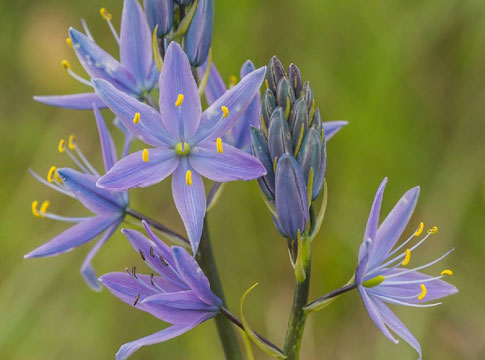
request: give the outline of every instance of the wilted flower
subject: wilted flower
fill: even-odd
[[[207,59],[212,39],[212,33],[214,13],[214,0],[199,0],[191,23],[186,35],[185,49],[190,63],[194,66],[201,66]],[[181,2],[188,3],[187,1],[179,1]]]
[[[421,360],[421,348],[419,343],[406,327],[389,308],[385,303],[416,307],[427,307],[439,305],[441,303],[427,303],[457,293],[458,289],[441,279],[446,276],[452,275],[452,271],[447,269],[442,271],[440,276],[431,276],[424,274],[419,271],[437,263],[449,254],[453,249],[430,263],[409,269],[405,268],[410,262],[412,252],[417,248],[429,237],[437,232],[437,227],[430,228],[423,238],[413,246],[408,246],[412,240],[421,236],[425,225],[421,223],[415,232],[399,246],[392,250],[405,229],[415,208],[419,194],[419,187],[412,188],[404,194],[381,224],[379,226],[379,215],[384,189],[387,182],[385,177],[378,189],[369,216],[363,240],[359,253],[359,261],[355,275],[355,282],[361,295],[370,317],[387,338],[396,343],[398,342],[388,329],[391,330],[407,342],[418,352]]]
[[[66,40],[74,50],[80,62],[91,78],[100,78],[104,79],[120,90],[143,100],[155,85],[158,75],[153,56],[151,35],[145,14],[137,0],[125,0],[123,9],[121,25],[121,33],[119,37],[111,23],[111,14],[103,8],[100,13],[108,23],[119,45],[120,51],[120,61],[118,61],[97,45],[86,28],[86,35],[72,28],[68,29],[70,37]],[[50,105],[75,109],[91,109],[93,101],[100,108],[105,106],[94,92],[80,94],[53,96],[35,96],[34,100]],[[68,73],[77,80],[91,87],[91,82],[74,73],[68,61],[64,59],[61,64]]]
[[[264,77],[265,69],[261,68],[253,72],[202,112],[198,90],[187,57],[178,44],[173,41],[168,48],[160,77],[160,112],[120,91],[103,79],[93,79],[94,89],[107,105],[120,119],[131,132],[145,142],[155,147],[134,153],[122,159],[106,174],[98,180],[98,186],[112,190],[124,190],[135,187],[145,187],[159,182],[173,173],[172,186],[174,200],[185,226],[194,254],[197,250],[201,235],[206,208],[206,198],[201,175],[217,182],[255,179],[265,174],[264,168],[256,158],[228,144],[224,144],[221,138],[241,117],[258,91]]]
[[[131,271],[105,274],[99,279],[112,293],[123,301],[164,321],[173,325],[169,327],[151,335],[126,344],[121,347],[116,355],[116,360],[124,360],[143,346],[159,343],[181,335],[203,322],[217,315],[222,305],[222,301],[211,291],[209,282],[197,263],[191,255],[183,248],[176,246],[170,247],[165,244],[151,231],[146,222],[143,223],[151,239],[136,231],[125,229],[121,230],[127,237],[132,245],[149,267],[161,276],[137,274],[135,266]]]
[[[75,142],[75,138],[71,135],[68,142],[61,140],[58,147],[61,153],[67,153],[80,168],[82,172],[72,169],[51,167],[46,180],[33,172],[34,177],[49,187],[68,196],[75,198],[89,210],[95,213],[95,217],[68,217],[57,215],[47,211],[50,202],[46,201],[40,205],[36,200],[32,204],[32,211],[35,217],[47,218],[76,224],[23,257],[27,258],[53,256],[69,251],[90,241],[99,235],[103,234],[99,241],[95,244],[84,260],[81,268],[81,272],[85,280],[92,289],[101,291],[101,286],[97,280],[96,274],[91,264],[93,258],[102,246],[111,236],[124,219],[126,207],[128,206],[128,192],[115,193],[96,187],[96,182],[99,177],[98,173],[85,157]],[[105,170],[109,170],[117,160],[116,151],[113,140],[99,111],[96,106],[94,109],[100,137]]]

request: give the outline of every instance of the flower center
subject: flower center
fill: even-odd
[[[179,141],[175,146],[175,153],[179,156],[186,156],[189,154],[190,150],[190,145],[186,142]]]

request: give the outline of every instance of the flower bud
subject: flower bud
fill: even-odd
[[[299,152],[297,156],[297,159],[302,168],[303,174],[307,183],[309,179],[310,169],[313,168],[313,178],[312,199],[315,199],[317,194],[319,193],[319,190],[315,183],[317,178],[320,174],[319,170],[323,163],[321,158],[322,154],[322,150],[321,135],[314,128],[310,128],[307,132],[304,138]]]
[[[279,159],[284,153],[291,153],[293,149],[291,141],[291,136],[288,125],[283,108],[277,107],[273,113],[270,121],[270,125],[268,131],[268,145],[271,158],[274,162],[275,157]]]
[[[269,89],[275,93],[276,93],[278,84],[280,80],[286,76],[285,70],[280,60],[274,55],[269,61],[266,74],[266,78],[268,83]]]
[[[302,89],[304,98],[307,106],[308,111],[310,114],[311,109],[313,104],[314,98],[312,90],[308,81],[307,80],[304,84]]]
[[[146,13],[149,26],[152,34],[157,24],[158,25],[157,32],[157,36],[160,38],[171,30],[173,23],[173,17],[174,9],[173,0],[144,0],[144,8]]]
[[[190,5],[193,1],[194,0],[175,0],[176,3],[180,5],[186,6]]]
[[[294,91],[295,97],[299,98],[302,88],[302,84],[301,73],[299,69],[296,65],[292,63],[289,67],[288,74],[289,79]]]
[[[318,108],[316,108],[314,113],[313,118],[311,122],[311,127],[315,129],[320,133],[322,132],[322,123],[321,116],[320,112]]]
[[[301,134],[301,130],[303,125],[303,131],[306,131],[308,127],[308,114],[305,102],[303,98],[299,98],[294,104],[289,119],[289,125],[292,136],[292,143],[294,148],[296,148],[298,142]]]
[[[214,0],[199,0],[195,13],[186,36],[185,50],[190,62],[193,66],[199,66],[203,64],[207,58],[211,43],[214,12]]]
[[[282,78],[279,82],[277,88],[276,95],[277,105],[282,107],[285,111],[288,105],[290,106],[290,110],[295,100],[295,95],[292,87],[291,84],[287,78]]]
[[[322,145],[321,146],[321,154],[320,159],[321,157],[320,167],[319,169],[316,173],[314,177],[312,193],[312,200],[314,200],[318,198],[319,197],[324,185],[324,181],[326,168],[326,142],[324,138]]]
[[[258,179],[261,187],[267,198],[274,200],[275,180],[275,176],[273,168],[273,161],[270,154],[267,141],[262,131],[254,126],[251,126],[251,142],[253,154],[259,159],[265,168],[267,173],[266,175]]]
[[[271,117],[271,116],[276,107],[276,101],[272,91],[268,88],[264,93],[261,105],[261,114],[263,117],[263,121],[268,129]]]

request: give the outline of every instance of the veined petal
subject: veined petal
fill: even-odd
[[[151,88],[152,84],[147,83],[153,67],[153,58],[151,34],[145,14],[137,0],[125,0],[123,8],[121,25],[120,40],[120,54],[121,64],[130,71],[134,76],[140,88]]]
[[[329,121],[327,122],[323,122],[322,125],[324,132],[325,136],[325,140],[327,141],[331,138],[344,126],[348,125],[348,121]]]
[[[408,223],[415,208],[419,195],[420,187],[414,187],[406,192],[397,203],[379,227],[377,231],[376,238],[372,247],[368,265],[368,269],[371,269],[375,266],[380,264],[387,256],[389,252],[394,246],[402,234]]]
[[[164,62],[160,76],[160,82],[159,86],[160,92],[159,104],[163,122],[166,128],[172,137],[178,139],[189,139],[195,132],[199,125],[201,114],[201,105],[197,85],[193,77],[188,59],[178,43],[172,42],[169,46],[165,55]]]
[[[28,258],[52,256],[67,252],[93,239],[104,231],[113,224],[119,221],[119,216],[117,217],[112,216],[110,217],[97,216],[77,224],[71,227],[41,246],[24,256],[24,258]]]
[[[92,104],[94,103],[100,108],[105,108],[106,106],[96,93],[92,92],[90,93],[84,93],[65,95],[38,96],[34,96],[33,99],[44,104],[58,107],[71,109],[82,110],[92,110]]]
[[[228,144],[222,144],[223,153],[218,153],[216,142],[206,143],[198,145],[192,149],[189,158],[191,166],[200,174],[216,182],[224,182],[238,180],[252,180],[260,177],[266,174],[266,170],[259,160],[255,157]]]
[[[211,66],[209,76],[206,87],[204,93],[207,104],[211,105],[215,101],[226,92],[227,88],[223,80],[214,63],[211,63]],[[207,70],[207,59],[204,64],[197,69],[200,78],[202,78]]]
[[[385,323],[389,328],[410,345],[418,352],[419,356],[418,360],[422,360],[422,353],[420,344],[407,328],[391,310],[380,300],[376,299],[375,304]]]
[[[146,187],[158,183],[170,175],[175,169],[179,161],[172,149],[155,148],[153,149],[148,149],[148,161],[144,162],[143,153],[145,150],[136,152],[127,156],[119,161],[104,175],[97,181],[97,186],[103,188],[119,191],[125,190],[136,187]]]
[[[108,129],[105,122],[103,117],[95,103],[93,103],[93,109],[95,116],[99,134],[104,165],[105,171],[108,171],[114,164],[117,160],[116,148],[114,142]]]
[[[69,168],[62,168],[57,170],[58,175],[62,179],[63,183],[76,197],[84,206],[93,212],[99,214],[121,213],[124,209],[125,205],[122,201],[121,198],[106,190],[96,187],[97,178],[93,175],[85,174]]]
[[[116,355],[116,360],[124,360],[131,356],[135,352],[144,346],[151,345],[163,342],[171,339],[181,335],[186,332],[192,329],[206,319],[202,318],[191,324],[185,325],[174,325],[167,328],[163,330],[153,334],[131,342],[124,344],[119,350]]]
[[[217,137],[221,137],[230,129],[234,126],[246,110],[253,99],[258,93],[265,76],[266,67],[262,67],[254,71],[245,77],[236,85],[221,96],[207,109],[202,113],[201,122],[197,131],[190,143],[197,143],[215,140]],[[223,117],[222,106],[226,106],[229,111],[226,117]]]
[[[174,257],[179,274],[186,283],[193,291],[202,302],[213,307],[217,311],[221,305],[222,307],[222,301],[211,291],[209,281],[194,258],[183,248],[176,246],[173,249]]]
[[[101,78],[107,80],[119,89],[132,94],[137,94],[138,92],[133,75],[128,71],[116,60],[109,54],[98,46],[97,44],[82,33],[70,27],[69,32],[72,42],[74,51],[84,68],[91,78]]]
[[[206,199],[203,181],[200,175],[190,167],[186,159],[182,159],[174,173],[172,179],[172,191],[175,204],[184,224],[194,254],[196,255],[201,236],[206,209]],[[189,177],[191,185],[186,184]],[[187,171],[191,171],[190,176],[188,176]]]
[[[159,113],[151,107],[141,102],[116,88],[108,82],[102,79],[92,79],[94,89],[103,101],[120,120],[127,129],[141,140],[153,146],[161,146],[174,145],[178,140],[170,137],[161,120]],[[136,124],[133,121],[136,113],[140,113],[139,120]]]

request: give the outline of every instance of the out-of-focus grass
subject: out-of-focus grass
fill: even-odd
[[[315,242],[311,299],[346,282],[352,274],[372,196],[380,180],[387,175],[391,179],[383,203],[386,212],[406,189],[420,183],[422,194],[412,226],[422,220],[441,229],[412,259],[414,264],[426,262],[453,246],[457,249],[444,263],[431,269],[434,274],[449,266],[456,274],[450,279],[461,291],[436,309],[397,309],[398,313],[421,341],[426,359],[483,359],[485,355],[485,316],[481,299],[485,296],[482,274],[485,249],[483,238],[485,181],[484,177],[485,59],[485,6],[482,0],[375,1],[245,0],[217,2],[213,54],[220,71],[227,79],[249,57],[260,67],[275,53],[287,64],[295,61],[311,84],[325,119],[347,119],[351,123],[328,144],[328,170],[329,204],[323,230]],[[31,217],[30,201],[49,199],[54,212],[76,214],[83,210],[37,183],[25,172],[29,166],[44,174],[52,164],[70,165],[69,161],[55,152],[58,139],[75,132],[83,149],[98,166],[101,162],[93,114],[50,108],[31,101],[32,94],[71,93],[84,89],[65,75],[58,62],[66,57],[77,71],[81,69],[65,42],[68,26],[80,27],[79,17],[85,17],[99,42],[115,53],[114,41],[97,13],[100,6],[108,7],[119,24],[121,0],[95,1],[25,0],[0,3],[0,65],[1,151],[0,282],[0,358],[12,360],[61,359],[110,359],[122,343],[155,332],[165,325],[147,315],[127,307],[107,292],[93,293],[83,284],[78,271],[87,247],[55,258],[24,261],[21,256],[63,229],[65,225]],[[258,280],[261,285],[246,302],[247,315],[254,327],[281,345],[293,288],[293,280],[284,243],[275,230],[253,182],[227,185],[222,198],[209,217],[219,267],[231,308],[235,308],[241,292]],[[305,333],[302,359],[414,359],[415,353],[403,343],[394,346],[377,331],[355,293],[345,296],[325,311],[311,316]],[[178,339],[139,351],[133,359],[216,359],[223,358],[213,325],[210,321]],[[182,226],[172,202],[168,181],[150,188],[132,191],[132,205],[181,230]],[[141,267],[140,261],[122,236],[116,235],[94,261],[100,274],[135,264]]]

